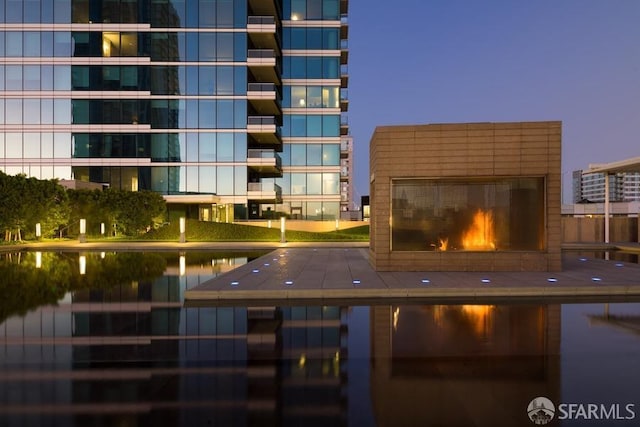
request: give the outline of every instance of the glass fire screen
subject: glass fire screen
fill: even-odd
[[[392,251],[538,251],[544,249],[545,207],[544,177],[517,177],[507,178],[406,179],[392,179],[391,228]]]

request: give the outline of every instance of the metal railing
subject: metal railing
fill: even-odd
[[[248,16],[247,21],[248,24],[259,25],[268,25],[275,24],[275,17],[273,16]]]
[[[277,91],[276,90],[276,88],[275,84],[271,83],[248,83],[248,91],[267,92]]]
[[[253,159],[257,158],[266,159],[275,159],[276,167],[281,168],[282,166],[282,160],[278,153],[273,150],[263,149],[249,149],[247,155],[248,159]]]
[[[274,116],[248,116],[247,120],[247,124],[250,125],[277,125],[276,117]]]
[[[247,57],[250,58],[275,58],[276,54],[274,49],[249,49],[247,52]]]

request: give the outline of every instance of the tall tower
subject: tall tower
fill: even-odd
[[[123,190],[154,190],[164,195],[171,208],[203,220],[230,221],[238,219],[268,218],[280,215],[304,219],[337,219],[340,205],[340,138],[349,134],[342,112],[346,111],[347,61],[347,0],[32,0],[28,1],[0,1],[0,169],[9,174],[23,173],[42,179],[55,178],[94,182]]]

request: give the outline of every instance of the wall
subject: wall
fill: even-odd
[[[604,217],[562,217],[562,243],[597,243],[604,242]],[[612,217],[610,220],[610,242],[636,242],[640,241],[639,226],[637,217]]]

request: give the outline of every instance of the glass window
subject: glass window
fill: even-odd
[[[322,49],[329,50],[334,50],[339,49],[340,40],[339,31],[337,28],[324,28],[322,36],[323,40],[322,41]]]
[[[186,176],[186,188],[185,188],[187,192],[199,192],[198,176],[199,178],[199,171],[197,166],[189,166],[185,168]]]
[[[307,194],[312,194],[316,195],[318,194],[322,194],[322,173],[308,173],[307,176]]]
[[[312,166],[318,166],[322,165],[322,144],[307,144],[307,165]]]
[[[221,195],[233,195],[234,185],[234,166],[219,166],[217,169],[217,189],[216,194]]]
[[[5,115],[5,124],[22,124],[22,111],[23,113],[22,99],[5,99],[6,106]]]
[[[54,48],[54,57],[68,57],[72,56],[72,47],[71,32],[64,32],[57,31],[53,32]]]
[[[247,189],[247,167],[235,166],[234,169],[234,195],[246,195]]]
[[[291,96],[291,108],[299,108],[306,107],[306,86],[294,86],[290,88]]]
[[[306,57],[284,57],[289,58],[290,62],[290,75],[289,77],[294,79],[301,78],[307,78],[306,71]]]
[[[340,194],[339,185],[339,173],[322,173],[322,194]]]
[[[124,89],[138,89],[138,66],[122,66],[121,69],[121,87]]]
[[[41,124],[54,124],[53,113],[54,108],[53,105],[53,99],[41,99]]]
[[[27,158],[40,158],[40,138],[38,133],[24,133],[23,137],[24,157]]]
[[[302,115],[290,115],[290,121],[291,125],[290,136],[306,136],[306,116]]]
[[[323,78],[322,67],[322,57],[307,57],[307,63],[306,78],[315,79]]]
[[[340,20],[340,15],[339,0],[323,0],[323,20]]]
[[[221,66],[217,68],[217,95],[233,95],[234,81],[233,83],[234,71],[234,67],[228,66]]]
[[[247,137],[246,133],[235,133],[234,136],[234,160],[237,162],[242,162],[246,161],[247,157]]]
[[[54,133],[54,158],[70,158],[72,150],[71,149],[71,134],[67,133]]]
[[[306,165],[306,144],[290,144],[291,166],[302,166]]]
[[[323,69],[321,78],[330,79],[340,78],[340,66],[339,57],[323,57]]]
[[[318,115],[308,115],[307,118],[307,136],[312,137],[322,136],[322,116]]]
[[[42,158],[53,158],[53,133],[41,133],[41,154]]]
[[[71,0],[54,0],[54,23],[62,23],[66,24],[71,23],[71,11],[72,9],[71,4]]]
[[[336,166],[340,164],[340,144],[323,144],[322,151],[322,157],[323,165],[328,166]]]
[[[322,136],[340,136],[340,116],[336,115],[327,115],[323,116],[322,129]]]
[[[235,100],[234,103],[234,127],[238,129],[246,128],[247,122],[247,100]]]
[[[198,133],[188,133],[186,137],[186,160],[189,162],[198,161],[199,148],[198,147],[199,143],[198,138]]]
[[[216,67],[210,66],[202,66],[198,67],[199,73],[199,86],[198,93],[202,95],[215,95],[216,72]]]
[[[199,136],[199,161],[207,161],[216,162],[216,133],[200,133]]]
[[[199,0],[199,11],[198,15],[199,19],[199,26],[202,28],[215,28],[216,24],[216,9],[215,11],[216,0]]]
[[[44,31],[40,33],[41,41],[40,46],[41,44],[41,57],[54,57],[54,39],[53,32],[49,31]]]
[[[306,44],[306,28],[297,28],[295,27],[290,29],[291,38],[290,39],[290,49],[306,49],[307,45]]]
[[[233,61],[233,52],[234,54],[233,45],[233,33],[217,33],[216,56],[218,61]]]
[[[198,127],[202,129],[212,129],[216,128],[216,100],[199,100],[199,123]]]
[[[313,20],[318,20],[322,19],[322,6],[323,0],[307,0],[307,12],[306,19]]]
[[[198,61],[207,61],[211,62],[216,60],[216,33],[199,33],[199,50]]]
[[[0,32],[0,56],[6,56],[5,51],[5,37],[6,33],[4,32]],[[2,0],[0,0],[0,16],[2,13]],[[3,22],[1,19],[0,22]]]
[[[392,248],[396,251],[427,251],[442,250],[457,251],[544,250],[544,178],[501,178],[487,179],[481,178],[428,180],[424,179],[414,179],[392,180]]]
[[[72,124],[71,118],[72,114],[71,107],[71,99],[54,99],[54,124]]]
[[[306,6],[307,0],[291,0],[291,5],[290,20],[305,20],[307,15],[306,10]]]
[[[245,95],[247,90],[247,69],[243,65],[238,67],[234,67],[234,94],[239,95]]]
[[[291,173],[291,195],[299,195],[306,194],[306,174],[302,173]]]
[[[218,161],[223,162],[229,162],[233,161],[234,151],[234,139],[232,133],[219,133],[217,137],[217,157]]]
[[[7,57],[19,57],[23,56],[23,33],[14,31],[7,31],[5,36],[6,40],[6,47],[5,51]]]
[[[24,113],[23,114],[25,124],[40,124],[40,99],[24,99],[23,102]]]
[[[234,101],[230,100],[217,100],[217,126],[222,129],[230,129],[234,128],[233,115],[234,106],[233,105]]]
[[[234,28],[234,4],[233,0],[217,0],[217,8],[216,12],[217,18],[217,28]]]
[[[23,158],[23,148],[22,139],[23,135],[20,133],[6,133],[5,136],[6,143],[5,146],[5,154],[7,158]]]
[[[58,65],[54,67],[54,90],[71,90],[71,67],[66,65]]]
[[[322,106],[325,108],[339,108],[339,87],[322,87]]]
[[[89,66],[72,66],[72,88],[75,90],[85,90],[89,88]]]
[[[5,84],[6,90],[22,90],[22,66],[16,65],[7,65],[5,69],[5,76],[6,82]]]
[[[24,32],[24,57],[40,57],[40,33],[36,32]]]
[[[318,108],[322,107],[322,87],[318,86],[309,86],[307,89],[307,99],[309,108]]]
[[[23,23],[23,0],[6,0],[6,8],[5,17],[6,23]]]
[[[205,193],[216,193],[216,175],[217,171],[215,166],[199,166],[199,191]]]
[[[323,28],[306,28],[306,49],[323,49]]]

